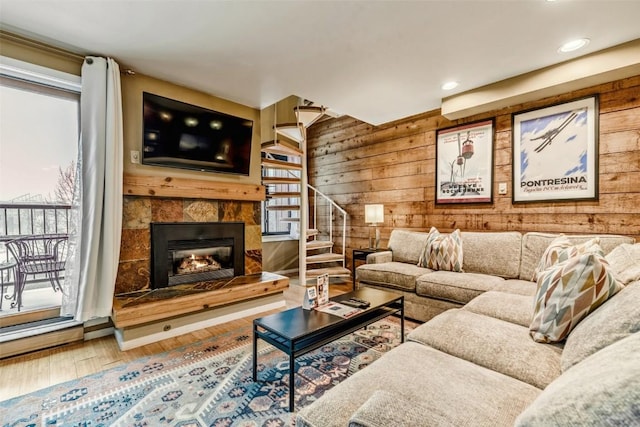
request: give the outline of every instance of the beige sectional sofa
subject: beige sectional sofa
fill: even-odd
[[[491,290],[531,296],[535,293],[536,283],[532,281],[535,269],[546,248],[559,235],[550,233],[488,232],[461,232],[464,257],[463,267],[464,273],[445,271],[435,271],[417,266],[420,255],[426,243],[428,233],[395,229],[391,233],[387,251],[374,253],[367,256],[367,264],[359,266],[356,271],[356,279],[359,285],[388,290],[392,289],[405,295],[406,316],[419,321],[426,321],[445,310],[461,307],[480,295]],[[599,235],[600,245],[606,254],[621,243],[632,243],[633,239],[624,236],[610,235]],[[571,241],[578,243],[591,239],[594,235],[568,236]]]
[[[600,235],[600,244],[606,253],[623,244],[607,257],[614,275],[625,287],[578,323],[565,341],[555,344],[536,343],[529,334],[536,286],[530,279],[543,252],[556,235],[537,233],[463,233],[464,273],[420,269],[416,264],[425,234],[394,229],[389,245],[391,251],[370,256],[371,263],[357,268],[360,285],[394,289],[406,295],[411,317],[431,319],[410,332],[405,342],[327,392],[323,397],[297,414],[296,425],[302,427],[453,426],[561,426],[640,425],[640,245],[633,245],[633,240],[622,236]],[[576,243],[588,240],[590,236],[570,236]]]

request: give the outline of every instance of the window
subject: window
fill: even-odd
[[[80,100],[80,77],[0,56],[0,262],[12,261],[12,256],[3,243],[13,239],[45,234],[67,235],[76,174],[76,162],[78,155]],[[38,306],[56,305],[60,298],[60,293],[54,293],[46,274],[26,275],[25,289],[22,293],[22,312],[33,310]],[[14,276],[5,275],[2,279],[6,284],[15,281]],[[37,297],[27,297],[25,292],[39,292]],[[12,314],[17,308],[7,311],[2,314]]]
[[[80,77],[49,70],[3,57],[0,66],[0,201],[18,203],[67,204],[71,203],[67,179],[73,179],[78,146],[79,122]]]

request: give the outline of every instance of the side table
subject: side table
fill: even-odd
[[[380,248],[376,249],[372,248],[361,248],[357,249],[352,249],[352,273],[353,289],[356,290],[356,260],[365,261],[365,263],[368,254],[385,251],[389,250],[385,248]]]

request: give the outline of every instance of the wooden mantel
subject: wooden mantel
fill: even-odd
[[[180,178],[124,174],[123,181],[123,194],[128,195],[165,197],[198,198],[225,200],[261,201],[266,199],[265,186],[257,184],[247,184],[228,182],[220,182]]]

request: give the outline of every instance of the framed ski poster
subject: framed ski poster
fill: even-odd
[[[565,103],[513,115],[512,131],[513,141],[513,202],[563,201],[578,200],[598,200],[598,98],[594,96]]]
[[[494,120],[485,120],[438,130],[436,134],[436,204],[473,203],[492,203],[492,190]]]

